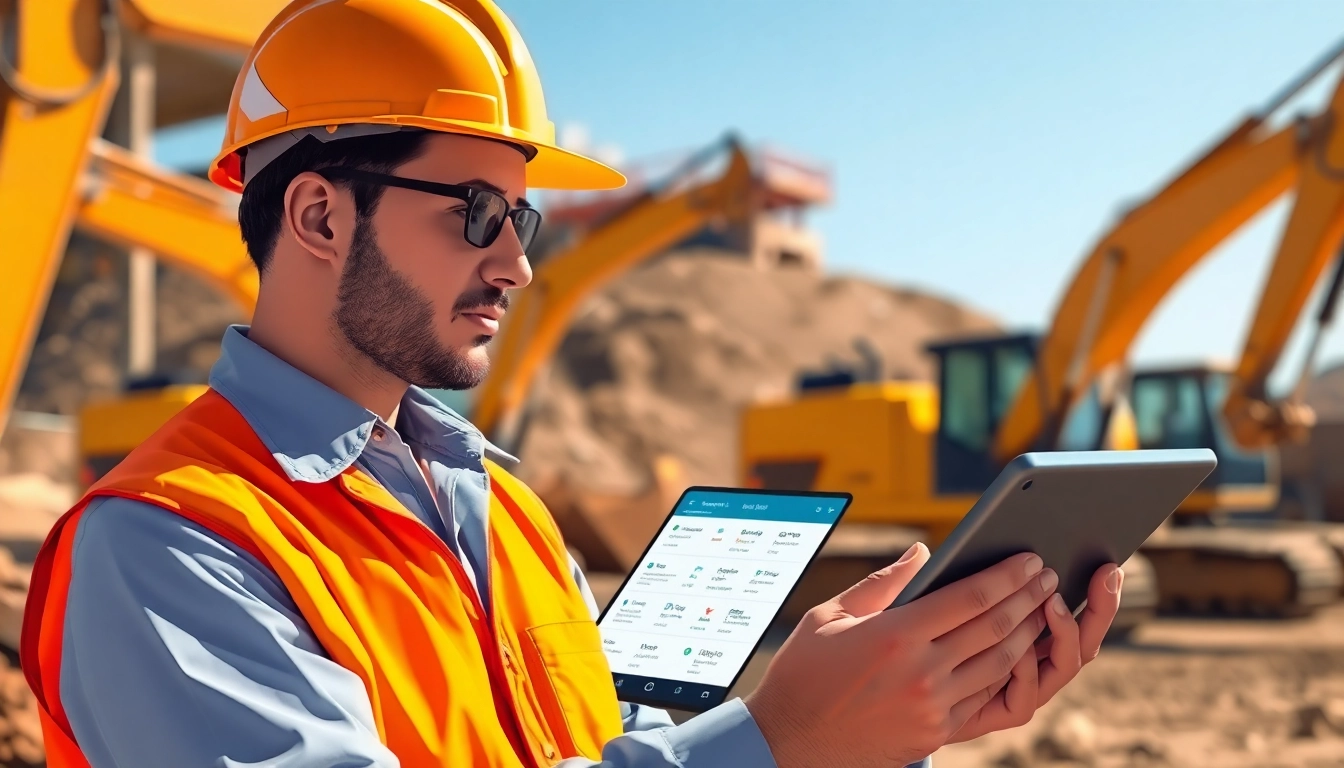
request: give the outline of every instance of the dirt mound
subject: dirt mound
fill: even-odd
[[[672,254],[629,274],[587,303],[580,311],[550,370],[535,386],[535,409],[521,450],[522,473],[560,471],[574,485],[604,492],[633,493],[646,486],[656,456],[669,453],[684,462],[686,483],[736,484],[737,425],[741,408],[755,398],[787,394],[801,370],[825,368],[832,360],[856,365],[860,359],[851,344],[865,337],[880,352],[884,376],[896,379],[926,379],[933,371],[922,346],[931,339],[996,329],[993,321],[952,302],[924,293],[855,278],[827,276],[804,270],[757,270],[740,259],[714,250]]]

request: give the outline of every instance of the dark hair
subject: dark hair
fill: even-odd
[[[259,272],[265,271],[282,229],[284,196],[290,182],[301,173],[339,165],[389,174],[422,153],[429,133],[425,131],[400,131],[322,142],[309,135],[269,163],[244,187],[238,210],[238,217],[243,241]],[[375,214],[384,187],[340,180],[332,183],[352,189],[358,218],[364,219]]]

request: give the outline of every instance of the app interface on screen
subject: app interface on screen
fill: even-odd
[[[619,689],[630,675],[644,689],[654,694],[657,681],[683,681],[709,687],[729,686],[843,510],[844,497],[802,496],[694,491],[687,494],[621,591],[615,596],[600,625],[605,650]]]

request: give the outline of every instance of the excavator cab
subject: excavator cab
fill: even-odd
[[[1136,370],[1130,386],[1140,449],[1209,448],[1217,455],[1219,465],[1178,510],[1177,520],[1187,521],[1197,516],[1269,514],[1277,504],[1279,487],[1277,451],[1271,449],[1249,451],[1240,447],[1225,429],[1221,411],[1229,387],[1230,371],[1209,365]]]
[[[994,442],[1001,424],[1035,366],[1042,336],[1033,333],[967,339],[933,344],[926,348],[939,359],[940,419],[935,441],[936,491],[941,494],[980,493],[992,483],[1004,464],[993,452]],[[1137,447],[1130,434],[1133,430],[1132,417],[1123,397],[1102,398],[1100,381],[1096,383],[1070,408],[1057,437],[1050,443],[1036,446],[1035,450],[1080,450],[1121,449]]]
[[[938,494],[980,493],[991,484],[1002,467],[992,454],[994,438],[1002,418],[1015,399],[1021,386],[1033,369],[1040,338],[1036,333],[957,340],[929,345],[925,349],[938,358],[940,403],[939,425],[935,440],[935,489]]]

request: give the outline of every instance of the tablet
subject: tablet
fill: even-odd
[[[1096,569],[1110,562],[1121,564],[1129,558],[1218,464],[1214,452],[1207,449],[1169,449],[1161,450],[1047,452],[1023,454],[1010,462],[890,607],[898,607],[1022,552],[1034,552],[1060,576],[1058,591],[1075,615],[1084,607],[1090,580]]]
[[[597,621],[619,700],[700,713],[722,703],[791,593],[853,500],[851,494],[723,488],[698,486],[687,489]]]

